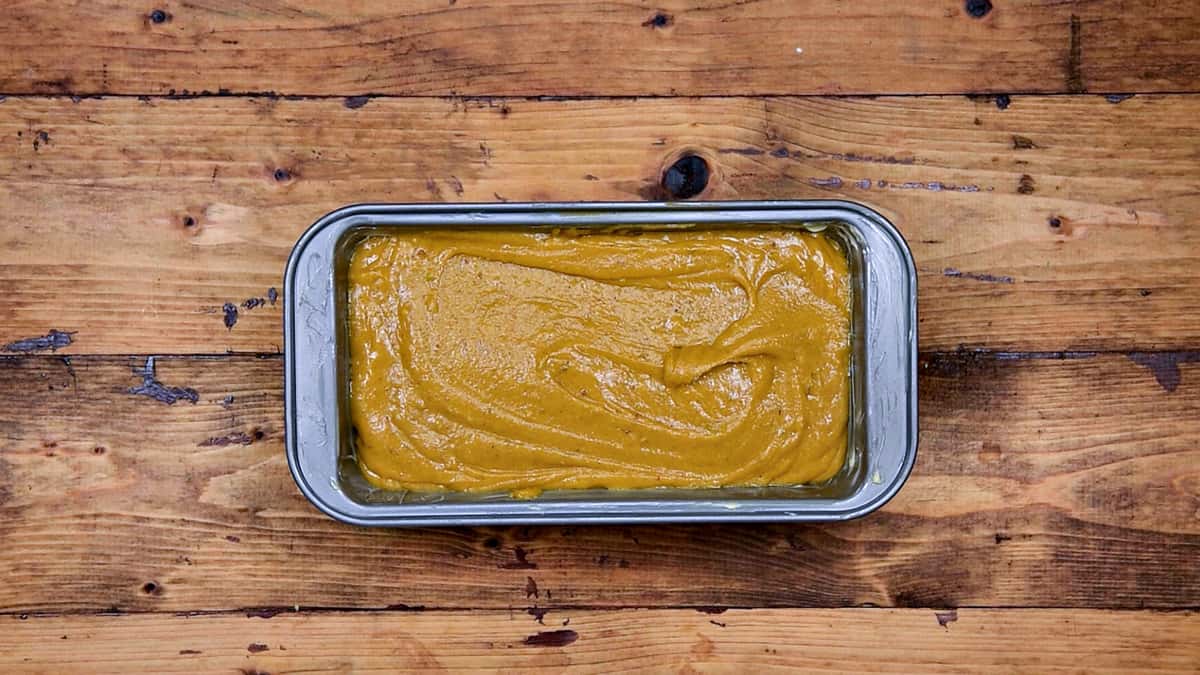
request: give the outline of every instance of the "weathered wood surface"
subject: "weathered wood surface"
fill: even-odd
[[[447,612],[281,613],[268,618],[227,615],[32,616],[22,619],[7,618],[0,634],[0,667],[7,673],[73,672],[222,673],[461,671],[480,669],[511,672],[560,671],[568,666],[583,672],[754,672],[989,673],[1029,673],[1130,672],[1193,673],[1200,668],[1200,617],[1189,612],[958,609],[954,611],[865,609],[815,610],[756,609],[710,614],[687,610],[594,610],[550,611],[539,618],[506,611]]]
[[[684,152],[707,158],[715,174],[700,198],[849,198],[875,205],[896,222],[911,245],[920,270],[920,338],[923,349],[945,350],[963,346],[1013,350],[1185,350],[1200,347],[1200,274],[1200,96],[1140,96],[1114,103],[1103,97],[1014,97],[1003,110],[993,100],[962,97],[854,99],[816,98],[741,98],[566,101],[426,99],[310,100],[215,98],[184,100],[7,98],[0,108],[0,345],[63,330],[75,341],[61,353],[167,353],[274,352],[281,346],[280,303],[245,308],[281,285],[283,265],[292,244],[307,225],[330,209],[357,201],[636,200],[661,196],[661,171]],[[237,308],[236,324],[228,329],[226,303]]]
[[[952,353],[925,355],[921,369],[921,446],[915,471],[906,488],[878,514],[852,523],[817,526],[580,527],[380,530],[343,526],[316,512],[295,489],[282,452],[281,359],[239,356],[159,358],[149,381],[141,357],[33,356],[0,358],[0,602],[0,612],[178,611],[286,607],[514,608],[651,606],[919,606],[1200,607],[1200,415],[1200,358],[1173,365],[1162,354],[1142,365],[1125,356],[1107,355],[1062,359]],[[171,394],[180,400],[169,406],[145,393]]]
[[[758,1],[548,3],[513,0],[324,1],[266,0],[253,3],[103,0],[31,0],[9,4],[0,15],[0,93],[157,94],[210,91],[353,95],[357,94],[666,95],[727,94],[1196,91],[1200,83],[1200,21],[1190,1],[1127,2],[1123,0],[976,2],[929,0],[920,2]]]

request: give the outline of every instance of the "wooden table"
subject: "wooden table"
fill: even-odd
[[[1200,32],[1194,1],[1026,0],[640,2],[233,0],[23,0],[0,7],[0,345],[0,671],[275,672],[412,668],[755,670],[760,668],[931,671],[1200,670]],[[663,170],[685,154],[703,158],[712,172],[699,198],[848,198],[878,207],[904,231],[920,269],[920,450],[912,480],[882,512],[849,524],[821,525],[366,530],[339,524],[314,511],[293,485],[283,454],[281,324],[282,265],[299,232],[327,210],[356,201],[630,200],[664,197]]]

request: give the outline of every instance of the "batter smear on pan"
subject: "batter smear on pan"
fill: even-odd
[[[353,252],[349,273],[351,410],[360,469],[373,484],[391,490],[505,492],[528,499],[548,489],[757,486],[814,483],[834,477],[845,460],[849,405],[850,277],[844,252],[825,235],[787,229],[655,230],[636,234],[613,231],[427,231],[367,237]]]

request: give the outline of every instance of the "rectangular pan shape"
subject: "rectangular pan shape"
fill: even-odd
[[[300,489],[320,510],[341,521],[363,525],[398,526],[511,524],[775,521],[834,521],[858,517],[878,508],[899,490],[914,463],[916,448],[916,281],[912,258],[902,238],[884,217],[860,205],[838,201],[775,202],[362,205],[343,208],[317,221],[296,243],[285,274],[285,417],[288,464]],[[500,495],[409,495],[375,489],[363,479],[354,460],[349,418],[346,313],[348,260],[356,244],[370,234],[402,231],[406,228],[574,228],[615,226],[650,229],[686,225],[730,227],[764,225],[824,230],[845,248],[853,278],[850,437],[845,468],[825,485],[689,490],[580,490],[548,492],[530,501]]]

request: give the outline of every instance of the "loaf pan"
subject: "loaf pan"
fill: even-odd
[[[862,205],[841,201],[767,201],[763,202],[448,204],[418,205],[359,205],[343,208],[317,220],[297,242],[288,261],[284,279],[285,405],[286,449],[290,470],[301,491],[317,508],[336,519],[356,525],[393,526],[782,521],[839,521],[859,517],[879,508],[901,488],[913,466],[917,446],[916,343],[916,277],[911,255],[902,237],[884,217]],[[726,228],[767,224],[823,231],[838,240],[847,254],[852,278],[852,333],[850,425],[846,461],[838,475],[823,484],[753,488],[548,491],[533,499],[459,493],[420,495],[376,489],[364,479],[355,460],[349,416],[347,301],[347,270],[353,247],[367,235],[433,228],[572,228],[621,226],[623,231],[690,225]]]

